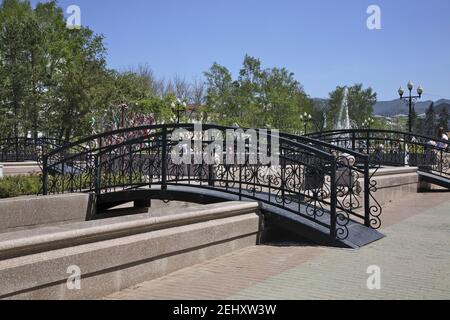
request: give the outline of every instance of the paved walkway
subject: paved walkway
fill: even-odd
[[[360,250],[350,250],[298,245],[258,246],[247,248],[200,265],[187,268],[158,279],[140,284],[132,288],[110,295],[107,299],[304,299],[450,299],[450,193],[431,193],[415,195],[402,199],[385,209],[383,217],[384,227],[382,231],[387,237]],[[379,266],[381,273],[381,290],[371,290],[367,288],[368,266]]]

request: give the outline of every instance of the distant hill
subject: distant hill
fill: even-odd
[[[402,114],[407,115],[408,113],[408,105],[404,102],[398,99],[397,100],[387,101],[380,101],[375,104],[374,109],[374,114],[380,116],[393,116]],[[433,102],[429,100],[427,101],[420,101],[415,104],[415,110],[418,115],[425,113],[431,104]],[[446,99],[442,99],[435,102],[434,107],[436,108],[436,112],[440,112],[443,108],[447,108],[450,114],[450,100]],[[327,100],[323,99],[315,98],[313,100],[314,104],[317,109],[322,110],[327,107]]]
[[[450,115],[450,101],[446,100],[448,101],[442,101],[442,102],[438,104],[438,102],[435,103],[436,108],[436,112],[441,112],[442,110],[442,109],[446,108],[449,112]]]
[[[312,98],[313,104],[315,109],[320,111],[325,110],[328,108],[328,101],[327,99],[319,98]]]
[[[435,105],[446,104],[444,103],[449,104],[450,102],[450,100],[446,99],[441,99],[437,101],[436,100]]]
[[[386,116],[393,116],[401,114],[408,114],[408,106],[405,102],[398,100],[391,101],[378,101],[374,107],[374,111],[375,115]],[[432,101],[420,101],[415,104],[415,110],[418,115],[425,113],[428,108],[431,105]],[[448,108],[450,113],[450,100],[441,99],[435,102],[434,106],[438,112],[443,108]]]
[[[408,106],[405,102],[398,100],[394,100],[392,101],[378,101],[374,107],[374,114],[381,116],[393,116],[401,114],[408,114],[409,110],[408,111]],[[427,101],[421,102],[416,103],[415,108],[417,114],[421,114],[431,105],[432,101]]]

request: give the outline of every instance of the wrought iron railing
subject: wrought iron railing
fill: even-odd
[[[450,179],[450,142],[444,140],[417,134],[386,130],[366,129],[358,130],[340,130],[315,133],[307,136],[311,138],[316,139],[362,153],[368,154],[372,162],[376,161],[386,166],[406,166],[417,167],[421,170]]]
[[[346,239],[349,231],[347,227],[351,219],[373,228],[379,228],[381,210],[374,197],[375,189],[371,182],[368,156],[319,141],[302,137],[297,139],[283,134],[279,136],[278,165],[264,164],[260,161],[253,164],[250,160],[252,149],[251,137],[240,131],[232,133],[242,137],[226,145],[222,151],[215,150],[212,154],[231,157],[231,163],[218,160],[212,165],[203,158],[193,163],[175,163],[171,155],[174,151],[188,154],[192,161],[200,154],[211,152],[211,138],[207,133],[212,130],[220,131],[225,138],[233,128],[205,124],[200,133],[194,130],[194,125],[160,125],[118,130],[89,137],[67,145],[44,156],[43,161],[43,194],[50,194],[72,192],[93,192],[100,194],[143,188],[160,188],[165,191],[171,186],[183,186],[220,191],[235,195],[242,199],[252,199],[303,217],[329,230],[331,238]],[[268,149],[272,150],[271,140],[276,134],[255,129],[258,140],[267,139]],[[180,151],[180,142],[172,137],[176,129],[185,129],[184,144],[189,146]],[[245,145],[244,161],[239,162],[239,142]],[[262,154],[261,148],[255,148],[258,155]],[[185,152],[192,147],[194,152]]]
[[[351,212],[357,211],[361,205],[359,201],[364,201],[365,214],[365,225],[377,229],[381,227],[381,223],[382,207],[376,198],[376,193],[378,190],[378,185],[375,177],[381,166],[381,162],[379,157],[370,157],[360,150],[351,149],[344,146],[319,139],[314,139],[310,137],[282,133],[281,136],[300,143],[310,145],[336,156],[338,160],[337,164],[338,172],[341,172],[341,179],[348,179],[347,188],[343,189],[343,187],[338,185],[338,194],[341,195],[341,206]],[[353,161],[353,165],[344,165],[348,160]],[[362,189],[365,196],[361,197]]]
[[[0,162],[14,162],[37,161],[41,159],[43,154],[63,146],[68,143],[61,140],[43,137],[39,138],[14,137],[10,138],[0,139]]]

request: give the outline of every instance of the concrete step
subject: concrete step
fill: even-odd
[[[161,277],[170,273],[258,243],[261,222],[258,203],[231,202],[208,206],[201,206],[188,212],[161,217],[152,217],[147,214],[63,225],[0,235],[0,299],[96,299],[139,283]],[[79,270],[81,290],[70,290],[67,284],[74,270]]]

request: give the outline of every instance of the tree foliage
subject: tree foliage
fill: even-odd
[[[434,103],[431,103],[430,107],[426,111],[424,119],[418,119],[417,123],[414,129],[418,133],[433,137],[437,135],[439,128],[443,128],[444,132],[448,132],[449,128],[448,124],[450,119],[449,115],[448,110],[445,106],[439,110],[434,106]]]
[[[10,120],[2,123],[7,132],[16,134],[32,132],[35,136],[39,130],[66,139],[81,133],[86,129],[86,121],[93,108],[92,103],[96,100],[93,96],[106,75],[103,40],[102,36],[96,35],[89,28],[71,29],[66,28],[63,12],[54,1],[38,4],[33,10],[28,1],[10,0],[3,2],[0,8],[0,72],[2,80],[0,98],[2,111],[8,115]]]
[[[298,132],[302,130],[303,122],[299,119],[303,112],[312,112],[312,103],[300,84],[294,77],[293,73],[284,68],[263,69],[260,60],[250,56],[246,56],[237,79],[233,80],[231,73],[227,68],[216,63],[205,74],[207,86],[206,93],[206,99],[210,121],[228,125],[236,124],[247,127],[263,127],[267,126],[289,132]]]
[[[324,119],[322,112],[315,109],[311,100],[293,74],[285,68],[263,68],[261,61],[255,57],[245,56],[242,66],[235,78],[225,66],[215,63],[204,74],[205,79],[191,82],[177,75],[168,81],[157,79],[150,67],[143,65],[121,72],[107,68],[105,59],[106,53],[104,38],[87,27],[76,29],[67,29],[63,11],[55,0],[39,3],[34,8],[25,0],[4,0],[0,6],[0,137],[41,134],[69,140],[78,137],[135,124],[130,118],[140,119],[141,124],[174,122],[181,105],[181,121],[199,121],[229,125],[238,124],[244,127],[270,127],[293,133],[303,132],[304,123],[300,116],[309,112],[318,123]],[[349,98],[350,116],[358,124],[372,114],[377,95],[369,88],[364,90],[360,84],[350,88]],[[330,107],[327,116],[328,122],[333,123],[342,99],[343,87],[338,87],[330,96]],[[315,130],[318,126],[308,121],[309,130]]]
[[[116,126],[123,104],[136,112],[151,112],[157,121],[170,120],[173,116],[168,103],[169,97],[156,95],[163,92],[162,83],[155,78],[150,68],[140,65],[137,70],[122,72],[107,69],[105,59],[106,52],[103,42],[103,36],[95,34],[90,28],[67,29],[62,9],[53,1],[38,4],[33,9],[28,1],[8,0],[0,5],[0,128],[3,136],[31,135],[36,136],[40,133],[68,140],[75,136],[81,136]]]
[[[438,127],[442,127],[446,133],[447,132],[450,130],[449,124],[450,118],[450,117],[448,108],[444,107],[439,112]]]

